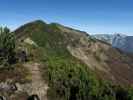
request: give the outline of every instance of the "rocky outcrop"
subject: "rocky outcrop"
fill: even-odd
[[[0,100],[28,100],[26,99],[30,96],[25,92],[21,91],[19,91],[17,86],[16,83],[15,84],[12,80],[8,80],[4,82],[1,82],[0,85]]]

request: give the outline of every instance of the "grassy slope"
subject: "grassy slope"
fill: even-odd
[[[93,73],[94,72],[90,72],[87,66],[77,59],[72,56],[67,50],[66,47],[66,43],[68,43],[68,39],[62,34],[56,25],[57,24],[46,24],[40,21],[37,21],[31,24],[27,24],[27,25],[22,27],[18,30],[15,32],[20,34],[17,35],[23,35],[29,37],[38,44],[39,47],[38,52],[40,55],[38,59],[45,64],[45,67],[47,64],[48,77],[50,78],[48,79],[50,88],[48,93],[49,97],[51,100],[54,98],[57,100],[76,100],[77,98],[80,100],[95,99],[93,100],[104,100],[108,98],[111,98],[108,100],[113,100],[113,95],[111,91],[114,91],[111,89],[107,89],[111,87],[107,85],[104,86],[101,82],[96,79]]]
[[[61,34],[59,29],[57,28],[55,24],[46,25],[43,23],[39,21],[37,25],[36,27],[36,24],[25,29],[25,30],[22,31],[27,33],[24,34],[28,34],[31,39],[36,42],[41,49],[37,52],[40,52],[41,53],[39,59],[46,64],[47,64],[48,71],[49,81],[50,88],[48,93],[49,97],[49,98],[54,96],[58,100],[63,98],[66,99],[75,98],[76,96],[77,93],[80,99],[81,97],[82,99],[83,95],[89,95],[89,82],[95,82],[94,87],[98,85],[97,80],[93,79],[94,76],[92,74],[88,69],[87,66],[77,59],[75,58],[67,51],[66,46],[66,38]],[[72,97],[72,92],[71,88],[72,89],[76,92],[74,94],[75,96],[75,97]],[[34,31],[31,30],[31,33],[30,30],[30,29],[34,29]],[[84,99],[87,98],[89,97],[84,97]],[[92,88],[93,91],[93,85],[91,88]],[[77,91],[74,90],[77,89]],[[86,92],[85,90],[86,88]]]

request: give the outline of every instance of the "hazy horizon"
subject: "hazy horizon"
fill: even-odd
[[[133,35],[133,20],[132,22],[133,14],[133,7],[132,5],[133,1],[131,0],[107,0],[77,0],[58,0],[54,1],[50,0],[24,0],[20,1],[16,0],[2,0],[0,8],[1,15],[0,18],[0,25],[2,25],[7,26],[13,30],[26,23],[31,21],[40,19],[48,23],[55,22],[74,28],[83,31],[85,31],[90,34],[105,34],[122,33],[128,35]]]

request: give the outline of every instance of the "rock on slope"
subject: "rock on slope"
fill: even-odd
[[[61,53],[65,55],[66,52],[68,52],[72,54],[73,56],[77,58],[83,62],[93,71],[101,78],[109,80],[117,84],[133,84],[133,60],[125,54],[119,51],[111,46],[110,45],[98,40],[94,39],[86,33],[81,31],[75,30],[55,23],[47,24],[42,21],[38,20],[24,25],[17,29],[15,32],[19,40],[24,40],[27,38],[29,38],[35,42],[38,46],[42,47],[42,46],[49,50],[50,51],[51,50],[55,51],[58,55]]]

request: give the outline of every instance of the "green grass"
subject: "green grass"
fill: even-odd
[[[89,74],[86,68],[86,71],[83,65],[72,62],[70,61],[62,60],[58,62],[57,66],[50,64],[51,67],[49,68],[50,72],[49,74],[50,76],[51,86],[55,88],[56,92],[55,90],[57,97],[58,95],[60,96],[64,96],[66,100],[70,99],[72,100],[72,98],[78,99],[83,97],[84,99],[89,97],[89,92],[90,92],[92,87],[91,88],[90,82],[93,82],[89,80],[91,79],[91,77],[90,72]],[[88,95],[88,96],[85,97],[85,95]]]

